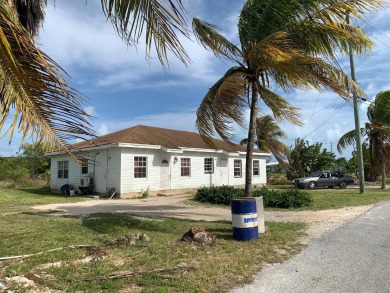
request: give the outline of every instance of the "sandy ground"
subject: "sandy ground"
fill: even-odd
[[[159,197],[152,197],[144,199],[118,200],[111,200],[93,199],[81,202],[65,204],[50,204],[32,207],[35,209],[55,215],[80,216],[86,216],[96,213],[128,213],[135,216],[158,219],[165,218],[174,218],[187,219],[199,221],[208,221],[231,220],[231,213],[229,208],[209,207],[194,205],[190,205],[184,202],[189,198],[189,195],[177,195],[179,196]],[[321,237],[325,232],[335,229],[347,221],[354,218],[370,209],[373,205],[362,206],[328,210],[314,211],[288,211],[284,212],[266,211],[264,215],[265,221],[292,222],[306,222],[308,226],[305,237],[300,240],[306,244],[313,238]]]

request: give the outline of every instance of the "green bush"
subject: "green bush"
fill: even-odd
[[[239,198],[244,196],[244,190],[240,188],[236,188],[229,186],[221,186],[219,187],[205,187],[198,189],[195,195],[195,200],[201,202],[213,204],[222,204],[229,205],[232,198],[233,199]]]
[[[312,202],[311,195],[307,192],[302,191],[295,189],[290,189],[281,191],[269,190],[264,187],[253,191],[253,196],[256,197],[263,196],[264,207],[285,208],[297,208],[310,206]]]
[[[252,196],[255,197],[263,196],[264,207],[285,208],[297,208],[310,206],[312,199],[310,193],[294,189],[280,191],[270,190],[264,187],[253,191]],[[195,200],[201,202],[213,204],[222,204],[229,205],[231,200],[245,196],[244,195],[244,189],[227,186],[223,186],[219,187],[205,187],[198,189],[195,195]]]

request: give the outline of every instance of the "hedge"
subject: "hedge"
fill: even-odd
[[[264,207],[285,208],[293,208],[308,207],[312,202],[311,195],[307,192],[295,189],[286,190],[280,191],[270,190],[265,187],[254,190],[251,196],[256,197],[263,196]],[[230,205],[230,201],[233,199],[239,198],[244,196],[244,189],[227,186],[222,186],[218,187],[204,187],[198,189],[195,195],[194,200],[205,203],[216,204]]]

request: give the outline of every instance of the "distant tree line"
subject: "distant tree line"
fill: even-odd
[[[16,156],[6,157],[0,157],[0,181],[4,181],[10,183],[14,187],[20,186],[33,185],[35,180],[40,180],[47,181],[50,176],[50,158],[44,156],[44,147],[37,144],[23,144]]]

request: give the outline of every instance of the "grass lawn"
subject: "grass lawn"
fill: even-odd
[[[38,275],[37,288],[48,288],[65,292],[121,292],[224,292],[239,284],[250,282],[257,271],[266,263],[280,262],[299,252],[304,247],[296,240],[302,233],[304,225],[300,223],[280,223],[266,222],[270,229],[258,240],[247,242],[232,241],[231,223],[227,222],[197,222],[181,220],[141,220],[125,214],[95,214],[85,218],[52,216],[29,208],[38,204],[80,201],[84,198],[57,196],[41,190],[0,190],[0,257],[30,254],[71,245],[93,245],[92,247],[69,249],[45,253],[20,260],[12,260],[0,261],[0,282],[5,283],[5,278],[30,274]],[[182,235],[191,227],[201,227],[217,237],[212,246],[196,246],[179,241]],[[135,245],[116,241],[126,234],[146,234],[151,241],[136,241]],[[93,256],[99,260],[87,263],[79,261],[89,256]],[[14,284],[8,284],[13,292],[26,290]],[[120,274],[127,277],[110,279],[106,277]],[[85,280],[102,276],[102,280]]]
[[[306,209],[314,210],[333,209],[345,207],[354,206],[374,204],[383,201],[390,200],[390,190],[388,189],[384,190],[376,188],[372,188],[366,187],[366,191],[364,194],[360,194],[358,188],[353,188],[341,189],[337,188],[330,189],[326,188],[311,190],[304,189],[303,191],[310,193],[313,199],[312,205]],[[267,189],[288,189],[295,188],[292,186],[277,186],[267,185]]]

